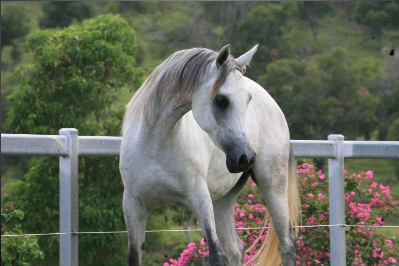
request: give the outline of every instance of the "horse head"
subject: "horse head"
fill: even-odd
[[[192,99],[192,109],[195,120],[199,125],[210,137],[215,145],[223,151],[226,155],[226,165],[229,172],[233,173],[244,172],[249,170],[255,162],[256,154],[252,144],[247,126],[247,110],[252,97],[251,93],[246,89],[246,81],[243,77],[243,73],[245,68],[249,63],[257,49],[257,45],[245,54],[236,59],[231,56],[229,44],[221,49],[216,58],[209,68],[209,70],[194,93]],[[226,71],[227,67],[233,67],[237,68],[232,71]]]

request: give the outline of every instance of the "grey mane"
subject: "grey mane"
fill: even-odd
[[[194,90],[198,87],[198,83],[214,61],[219,53],[203,48],[194,48],[176,52],[162,63],[156,67],[127,105],[122,127],[122,134],[128,120],[134,115],[135,117],[147,119],[152,115],[152,119],[157,118],[153,116],[160,113],[173,97],[170,96],[177,96],[177,102],[176,106],[184,105],[190,101]],[[226,61],[221,67],[217,79],[212,88],[211,96],[215,95],[223,84],[230,73],[234,70],[238,70],[243,73],[244,69],[240,67],[234,58],[230,55]]]

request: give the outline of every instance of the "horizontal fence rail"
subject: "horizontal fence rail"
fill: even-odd
[[[67,140],[65,136],[51,135],[10,134],[1,134],[1,153],[4,155],[20,155],[63,156],[67,156]],[[399,141],[344,141],[344,158],[362,159],[373,158],[379,159],[399,158]],[[79,156],[84,157],[118,156],[122,137],[96,136],[78,136],[79,146]],[[294,152],[296,158],[317,158],[332,159],[336,157],[336,151],[333,141],[311,140],[291,140]]]
[[[78,232],[78,186],[77,181],[78,157],[90,157],[119,156],[121,141],[121,137],[98,136],[78,136],[77,129],[60,129],[60,135],[3,134],[1,134],[1,155],[60,156],[60,233],[24,234],[24,236],[35,235],[41,236],[48,235],[60,235],[60,266],[78,265],[78,234],[99,234],[126,233],[126,231],[104,232]],[[399,159],[399,141],[344,141],[344,135],[329,135],[327,140],[292,140],[291,142],[296,158],[317,158],[328,159],[330,200],[330,220],[328,225],[304,226],[298,227],[318,227],[325,226],[330,228],[330,242],[331,266],[338,266],[346,265],[346,250],[345,227],[357,227],[358,225],[345,225],[344,190],[344,178],[343,171],[345,158],[373,158],[380,159],[384,158]],[[154,230],[146,232],[183,232],[188,230]],[[397,228],[399,226],[380,226],[376,228],[387,227]],[[2,237],[17,237],[13,235],[2,235]],[[371,225],[363,225],[363,227],[374,227]],[[248,229],[260,229],[258,228],[244,228]],[[193,231],[200,231],[200,229],[194,229]]]
[[[51,135],[41,135],[19,134],[1,134],[1,154],[8,155],[34,155],[57,156],[68,156],[67,142],[67,138],[65,136]]]

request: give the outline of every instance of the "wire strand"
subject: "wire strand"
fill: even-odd
[[[75,232],[53,233],[46,233],[30,234],[8,235],[1,235],[1,238],[6,237],[20,237],[37,236],[41,236],[64,235],[69,235],[92,234],[118,234],[127,233],[127,231],[110,231],[106,232]],[[394,225],[392,226],[386,226],[364,225],[357,225],[337,224],[332,225],[311,225],[293,226],[296,228],[306,228],[329,227],[361,227],[365,228],[367,227],[376,229],[383,228],[399,228],[399,226]],[[146,233],[150,233],[171,232],[185,232],[202,231],[202,229],[172,229],[170,230],[154,230],[146,231]],[[254,230],[263,229],[263,228],[267,229],[270,227],[251,227],[247,228],[235,228],[238,230]]]

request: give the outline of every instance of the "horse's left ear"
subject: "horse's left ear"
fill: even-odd
[[[223,65],[226,61],[228,57],[230,54],[230,43],[222,48],[218,54],[217,58],[216,59],[216,64],[218,70],[222,64]]]
[[[253,48],[238,58],[236,60],[241,67],[243,67],[248,64],[251,60],[256,51],[257,51],[258,45],[255,45]]]

